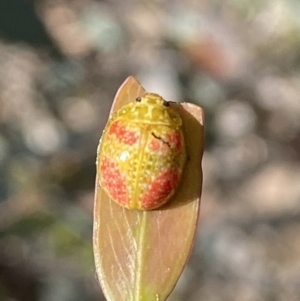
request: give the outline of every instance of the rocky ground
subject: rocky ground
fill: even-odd
[[[104,300],[96,279],[92,250],[92,219],[96,148],[114,96],[118,88],[128,75],[134,75],[148,91],[159,93],[169,100],[193,102],[204,106],[206,114],[206,148],[203,161],[204,180],[200,221],[196,242],[189,263],[169,300],[210,301],[298,301],[300,297],[300,62],[299,50],[300,42],[299,4],[297,0],[211,1],[137,1],[49,0],[33,1],[12,0],[0,2],[0,252],[0,299],[6,301]]]

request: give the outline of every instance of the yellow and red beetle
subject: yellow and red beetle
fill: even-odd
[[[100,185],[106,192],[111,199],[120,205],[130,209],[149,210],[157,208],[167,202],[174,193],[180,181],[186,159],[186,153],[181,116],[170,107],[168,102],[158,95],[153,93],[146,93],[145,95],[119,109],[109,120],[105,128],[99,145],[97,165],[98,165]]]

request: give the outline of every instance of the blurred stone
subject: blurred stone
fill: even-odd
[[[62,148],[65,142],[65,133],[63,127],[57,122],[53,119],[46,116],[41,116],[32,120],[28,123],[24,132],[25,141],[29,149],[35,153],[41,155],[47,155],[52,154],[56,152]]]
[[[256,117],[254,112],[251,106],[244,102],[238,101],[231,101],[222,104],[218,109],[215,116],[216,129],[218,134],[223,137],[232,138],[237,138],[242,136],[253,131],[256,123]]]
[[[92,102],[86,99],[77,98],[69,98],[65,99],[61,107],[62,111],[63,118],[66,124],[74,131],[79,133],[83,133],[91,130],[98,126],[99,118],[99,113],[96,109]]]
[[[241,189],[240,194],[253,208],[258,215],[275,215],[298,211],[300,199],[300,168],[298,165],[287,163],[273,163],[264,168],[256,174],[254,174],[251,180],[246,182]]]
[[[49,31],[53,37],[59,45],[61,49],[66,55],[73,56],[82,56],[87,55],[91,48],[91,44],[85,34],[83,29],[78,22],[78,18],[75,13],[70,6],[64,5],[60,3],[52,6],[45,6],[43,10],[41,9],[43,16]]]
[[[80,18],[80,21],[82,25],[82,29],[86,32],[84,36],[90,41],[92,47],[100,50],[107,53],[116,50],[122,43],[123,37],[121,28],[118,23],[118,20],[114,17],[112,13],[104,4],[99,2],[100,3],[95,3],[87,8],[82,14]]]

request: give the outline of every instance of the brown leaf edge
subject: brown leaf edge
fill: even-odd
[[[201,107],[188,103],[170,103],[172,107],[180,113],[183,121],[188,154],[188,159],[181,184],[176,194],[171,201],[161,208],[151,211],[136,211],[122,208],[109,199],[99,185],[96,176],[93,244],[96,269],[103,291],[108,301],[162,301],[166,299],[173,289],[186,263],[191,251],[196,231],[200,208],[200,199],[202,184],[202,176],[201,163],[203,152],[204,128],[204,113]],[[117,92],[112,108],[111,113],[137,97],[142,95],[146,92],[134,77],[128,77]]]

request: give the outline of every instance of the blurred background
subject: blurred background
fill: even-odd
[[[105,300],[96,279],[92,250],[92,219],[96,148],[115,93],[127,76],[134,75],[148,91],[159,93],[169,100],[192,102],[204,106],[206,114],[206,148],[203,161],[204,179],[201,216],[195,244],[189,263],[169,300],[210,301],[300,301],[300,42],[300,0],[204,0],[200,1],[70,0],[0,0],[0,301],[48,301]]]

